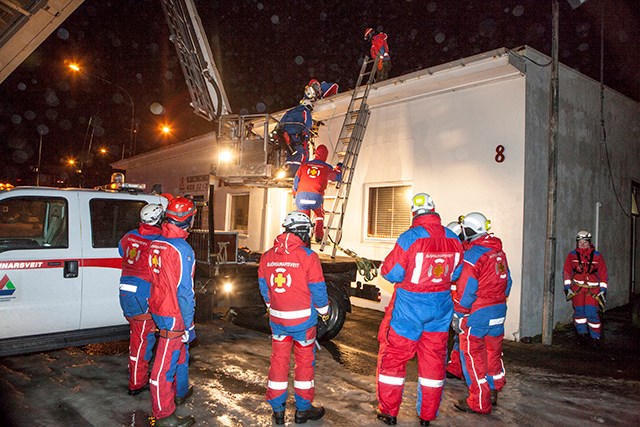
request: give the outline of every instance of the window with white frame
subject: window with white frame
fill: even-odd
[[[371,238],[396,238],[404,231],[409,228],[411,221],[411,197],[410,199],[411,186],[403,185],[398,186],[391,186],[369,187],[367,236]]]
[[[229,226],[229,231],[236,231],[244,233],[248,232],[249,202],[249,193],[243,193],[241,194],[231,194],[230,197]]]

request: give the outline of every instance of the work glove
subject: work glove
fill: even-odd
[[[566,299],[566,301],[568,301],[572,299],[576,294],[573,290],[569,288],[570,289],[565,289],[564,291]]]
[[[451,326],[454,331],[459,334],[461,334],[464,332],[463,331],[460,326],[461,318],[457,316],[459,315],[454,314],[454,315],[451,322]]]
[[[327,313],[323,315],[320,315],[320,317],[323,322],[327,322],[330,318],[331,310],[329,305]]]
[[[600,291],[597,295],[596,297],[600,299],[604,303],[606,303],[606,292],[604,291]]]
[[[193,326],[187,330],[185,330],[181,340],[184,343],[190,343],[195,340],[196,336],[195,330],[195,326]]]

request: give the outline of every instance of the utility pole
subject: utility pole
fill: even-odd
[[[36,186],[40,186],[40,177],[41,159],[41,155],[43,139],[43,132],[39,131],[40,138],[39,143],[39,147],[38,164],[36,170],[37,175],[36,176]]]
[[[552,54],[550,88],[550,104],[549,127],[548,154],[547,222],[547,236],[545,250],[545,281],[543,306],[542,344],[551,346],[554,321],[555,286],[556,262],[556,217],[557,195],[557,152],[558,132],[559,98],[558,82],[559,78],[558,66],[559,28],[559,7],[558,0],[552,0]]]

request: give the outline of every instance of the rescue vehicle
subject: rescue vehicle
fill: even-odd
[[[142,193],[141,186],[118,182],[113,189],[63,189],[40,187],[21,187],[0,191],[0,319],[0,356],[44,350],[116,339],[128,339],[128,328],[119,305],[118,287],[121,270],[121,259],[118,253],[118,242],[125,232],[138,227],[140,209],[148,203],[168,204],[163,196]]]

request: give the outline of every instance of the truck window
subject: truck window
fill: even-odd
[[[54,197],[15,197],[2,200],[0,204],[0,252],[19,249],[68,248],[68,208],[66,199]]]
[[[91,226],[92,246],[95,248],[117,248],[119,241],[124,234],[130,230],[138,228],[140,220],[139,214],[142,207],[146,205],[145,201],[131,200],[97,199],[91,199],[90,204]]]

